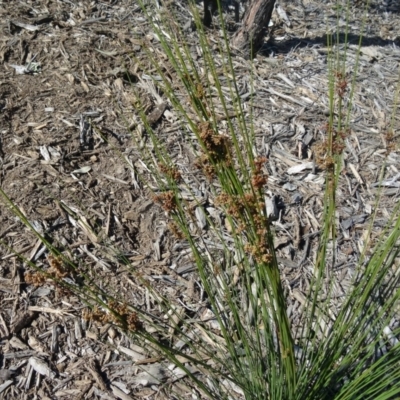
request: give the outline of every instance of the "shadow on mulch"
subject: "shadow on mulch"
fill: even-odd
[[[333,33],[329,39],[327,34],[310,39],[294,38],[276,43],[273,37],[262,47],[258,54],[266,57],[270,56],[271,52],[275,54],[287,54],[297,48],[304,48],[318,46],[326,47],[329,42],[336,44],[339,40],[340,45],[341,44],[359,45],[361,39],[363,46],[376,46],[383,47],[397,45],[395,46],[400,46],[400,38],[396,38],[396,40],[386,40],[376,36],[365,36],[361,37],[360,35],[350,34],[339,33],[339,35]]]

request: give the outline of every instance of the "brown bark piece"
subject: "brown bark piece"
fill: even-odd
[[[241,28],[237,31],[232,40],[232,46],[244,53],[246,57],[251,57],[263,46],[264,33],[268,26],[276,0],[252,0],[244,16]]]
[[[210,27],[212,22],[212,14],[214,14],[218,9],[217,0],[204,0],[204,12],[203,23],[206,27]]]
[[[150,114],[147,118],[149,125],[152,125],[158,122],[158,121],[162,116],[167,107],[167,104],[165,103],[161,103],[163,104],[159,104]]]
[[[204,0],[203,5],[204,3],[204,11],[203,24],[207,27],[211,27],[212,21],[212,15],[216,13],[218,10],[218,5],[217,0]],[[240,19],[240,6],[239,1],[241,0],[234,0],[233,2],[235,10],[235,22],[238,23]]]
[[[16,334],[17,334],[23,329],[29,326],[32,322],[38,315],[38,313],[36,312],[28,311],[28,312],[21,314],[15,321],[12,326],[11,333]]]
[[[99,370],[99,368],[97,364],[94,360],[90,360],[87,364],[86,367],[92,375],[94,379],[102,391],[108,392],[108,390],[107,386],[98,370]]]

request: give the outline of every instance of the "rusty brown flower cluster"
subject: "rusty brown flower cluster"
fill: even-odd
[[[123,303],[120,303],[114,300],[109,302],[108,307],[109,311],[104,311],[96,305],[91,309],[87,309],[83,310],[82,314],[82,318],[89,321],[93,321],[103,325],[109,323],[115,324],[121,328],[126,331],[136,331],[142,328],[142,324],[138,317],[137,312],[130,312],[127,305]]]
[[[158,166],[161,173],[165,174],[168,178],[173,180],[178,183],[181,179],[181,174],[179,170],[174,166],[168,166],[164,164],[159,163]]]
[[[266,185],[268,180],[268,176],[264,173],[262,167],[263,169],[264,164],[268,161],[266,157],[260,157],[254,160],[254,168],[251,181],[253,187],[256,191],[261,189]]]
[[[314,158],[317,165],[322,169],[332,171],[334,170],[335,162],[335,156],[341,155],[345,147],[345,140],[350,134],[350,130],[349,128],[337,130],[331,127],[328,123],[321,129],[327,133],[327,141],[318,143],[313,146]]]
[[[213,166],[223,163],[225,167],[231,165],[231,159],[229,151],[229,137],[216,133],[209,122],[201,122],[198,126],[199,137],[205,152],[199,156],[195,165],[204,172],[207,178],[212,179],[215,175],[215,167]]]
[[[27,284],[31,284],[35,286],[41,286],[45,283],[47,279],[54,279],[59,280],[65,278],[73,272],[70,266],[69,266],[63,261],[61,256],[55,256],[50,254],[47,259],[49,263],[49,269],[45,272],[39,271],[31,272],[29,271],[24,274],[24,279]]]
[[[215,204],[224,206],[226,212],[232,219],[238,223],[237,232],[246,232],[250,242],[244,249],[253,255],[257,262],[271,263],[272,257],[268,241],[269,227],[268,220],[264,212],[265,206],[263,195],[261,190],[266,184],[268,180],[268,176],[263,171],[263,166],[268,160],[263,157],[255,159],[251,181],[252,189],[243,195],[233,195],[225,193],[218,196]],[[253,234],[250,233],[249,225],[251,225],[251,230]]]
[[[177,204],[175,195],[173,191],[169,191],[159,194],[153,196],[153,201],[161,206],[165,211],[170,212],[174,211],[176,208]]]
[[[389,154],[394,151],[395,151],[397,147],[396,144],[395,137],[394,133],[392,129],[390,129],[385,132],[384,137],[386,149],[386,153]]]
[[[176,222],[172,221],[171,220],[168,224],[168,228],[177,239],[180,240],[184,239],[184,234]]]
[[[348,85],[347,79],[344,73],[338,71],[335,73],[336,81],[336,91],[337,95],[341,98],[344,98]]]

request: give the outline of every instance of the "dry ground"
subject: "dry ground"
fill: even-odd
[[[157,42],[138,5],[130,0],[112,1],[27,0],[23,1],[2,1],[0,6],[0,186],[20,208],[31,224],[61,250],[67,251],[96,284],[157,315],[159,311],[122,260],[127,258],[137,270],[150,279],[163,295],[204,310],[191,260],[185,253],[186,247],[168,232],[166,215],[153,201],[128,164],[141,171],[140,153],[132,140],[130,128],[137,123],[134,86],[146,78],[142,65],[149,65],[142,45]],[[6,399],[95,399],[172,398],[171,387],[187,399],[195,392],[184,379],[173,383],[166,372],[159,381],[147,382],[135,360],[159,374],[159,364],[117,329],[108,324],[99,325],[82,319],[83,304],[75,297],[47,282],[37,287],[26,282],[27,263],[22,263],[10,249],[15,249],[27,259],[45,267],[49,265],[48,252],[2,201],[0,210],[0,397]],[[280,217],[275,224],[278,253],[294,319],[312,270],[323,206],[324,171],[310,159],[312,149],[323,147],[328,108],[326,31],[345,30],[344,20],[337,21],[335,2],[302,1],[280,2],[290,21],[275,12],[272,36],[255,61],[255,95],[254,124],[257,136],[257,152],[269,158],[269,195],[276,196]],[[385,157],[389,153],[382,198],[372,236],[378,236],[399,197],[399,155],[396,144],[400,124],[398,112],[391,121],[399,76],[400,50],[399,12],[373,0],[367,17],[348,135],[344,152],[344,166],[338,196],[338,230],[337,265],[332,266],[343,284],[337,288],[337,297],[342,295],[362,250],[371,216],[374,211],[380,168]],[[158,108],[156,100],[143,86],[138,89],[146,100],[148,115],[155,115],[156,132],[169,140],[172,154],[188,172],[194,169],[188,164],[192,156],[172,109],[158,116],[150,113]],[[348,66],[353,69],[364,13],[354,5],[350,13]],[[245,108],[250,96],[249,63],[236,54],[234,62]],[[180,17],[191,44],[196,45],[189,14],[183,3],[169,4]],[[207,192],[204,182],[194,182],[195,189],[206,198]],[[30,73],[17,73],[26,67]],[[211,39],[218,32],[209,31]]]

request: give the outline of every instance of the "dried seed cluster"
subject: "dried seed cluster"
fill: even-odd
[[[173,212],[176,208],[177,205],[175,195],[173,191],[168,191],[163,193],[156,195],[153,196],[153,201],[161,205],[161,206],[165,211],[169,212]]]
[[[264,164],[268,161],[266,157],[260,157],[254,160],[254,170],[252,176],[253,174],[251,181],[253,187],[256,191],[262,189],[266,184],[268,180],[268,176],[263,172],[262,168]]]
[[[337,71],[335,75],[336,77],[336,91],[338,95],[340,98],[344,98],[348,85],[347,79],[345,75],[341,72]]]
[[[181,240],[185,238],[184,234],[180,228],[174,221],[170,221],[168,224],[168,227],[169,229],[178,240]]]
[[[327,146],[326,142],[319,142],[317,143],[316,143],[312,146],[313,154],[315,162],[321,169],[325,169],[330,165],[330,161],[326,163],[327,153]]]
[[[127,304],[122,304],[116,301],[112,300],[108,304],[110,312],[104,311],[96,305],[91,309],[87,309],[83,310],[82,314],[82,318],[89,321],[93,321],[102,324],[112,323],[120,327],[124,330],[132,331],[136,331],[142,328],[142,324],[138,317],[137,312],[129,312]]]
[[[26,284],[31,285],[33,285],[37,287],[44,285],[46,282],[47,278],[45,274],[39,271],[31,272],[29,271],[24,274],[24,279]]]
[[[265,205],[261,189],[267,183],[268,179],[267,175],[263,172],[262,168],[267,159],[263,157],[255,160],[253,173],[251,178],[252,190],[242,195],[233,195],[225,193],[217,197],[216,204],[224,206],[226,211],[234,220],[238,222],[238,232],[246,232],[248,224],[252,224],[254,235],[248,234],[250,242],[245,248],[249,253],[253,255],[257,262],[270,263],[272,259],[270,248],[267,238],[268,238],[269,229],[268,220],[265,215],[264,211]]]
[[[211,180],[215,175],[215,170],[214,166],[210,163],[208,156],[204,154],[201,154],[197,159],[195,163],[195,165],[198,169],[202,170],[206,177]]]
[[[161,172],[167,176],[168,178],[178,182],[181,180],[181,174],[179,170],[174,166],[168,166],[164,164],[159,163],[158,165],[160,172]]]
[[[350,128],[348,128],[337,131],[335,130],[332,131],[332,154],[335,155],[341,155],[345,147],[345,139],[349,136],[350,132]]]
[[[214,165],[224,163],[225,166],[231,166],[231,159],[229,151],[229,140],[227,136],[216,133],[209,122],[201,122],[198,126],[199,137],[205,151],[204,153],[199,156],[195,164],[197,168],[201,169],[209,179],[215,176],[215,169]]]
[[[386,149],[387,154],[389,154],[394,151],[396,151],[397,145],[396,147],[395,137],[394,133],[392,129],[390,129],[384,134],[384,138],[386,143]]]
[[[327,123],[322,129],[327,133],[328,139],[325,143],[317,143],[313,145],[314,158],[317,165],[322,169],[333,171],[335,164],[334,156],[341,155],[345,147],[345,139],[350,135],[350,129],[346,128],[346,129],[337,130],[332,127]],[[329,140],[331,140],[331,145],[329,145]]]
[[[59,280],[64,278],[72,272],[70,267],[62,260],[61,256],[55,256],[50,254],[47,259],[49,263],[50,268],[45,273],[41,271],[29,272],[29,271],[25,273],[24,277],[27,284],[31,284],[35,286],[41,286],[45,283],[48,278],[53,278]]]
[[[55,276],[56,278],[61,279],[65,277],[72,272],[69,267],[69,266],[65,264],[60,256],[56,257],[50,254],[48,257],[48,261],[50,266],[49,273]]]
[[[327,133],[327,141],[324,143],[318,143],[313,146],[315,160],[319,167],[333,172],[335,164],[335,156],[342,154],[345,147],[345,139],[350,135],[350,128],[343,128],[337,129],[328,123],[321,129]],[[335,74],[335,88],[337,96],[342,100],[343,100],[348,90],[348,80],[346,76],[343,72],[337,71]],[[341,109],[339,113],[344,114]],[[343,114],[342,118],[344,119]]]

